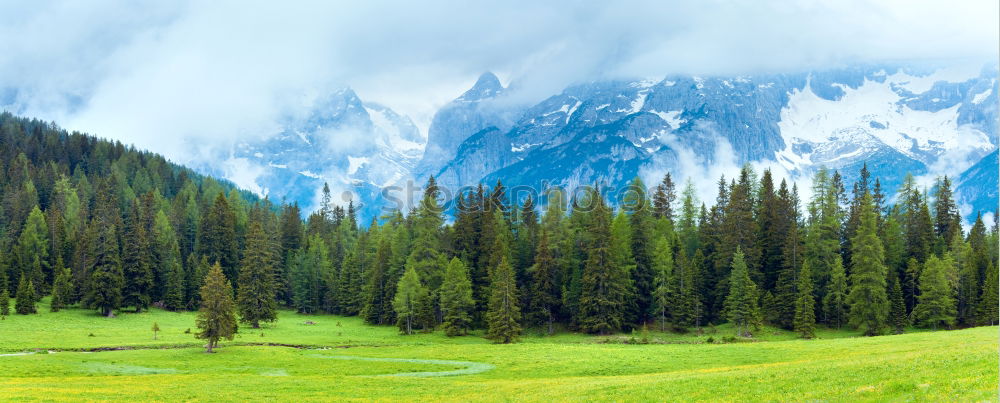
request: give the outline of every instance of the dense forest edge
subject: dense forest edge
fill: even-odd
[[[680,185],[668,174],[650,191],[638,178],[615,206],[597,186],[573,195],[551,191],[541,199],[512,200],[501,182],[457,195],[454,221],[447,221],[433,177],[427,182],[419,205],[410,211],[393,211],[368,223],[359,223],[353,205],[335,206],[326,187],[321,207],[304,219],[299,205],[276,203],[130,146],[62,130],[53,124],[2,113],[0,117],[0,316],[79,306],[108,317],[152,309],[199,311],[198,335],[209,340],[209,351],[219,339],[231,338],[239,323],[252,328],[278,319],[279,306],[300,312],[358,316],[371,325],[395,325],[405,334],[440,329],[448,336],[464,336],[472,329],[484,329],[486,337],[498,343],[516,342],[526,327],[552,333],[565,329],[603,335],[643,328],[680,332],[707,325],[730,322],[740,337],[751,337],[765,324],[793,330],[803,338],[813,338],[817,327],[852,328],[870,336],[903,332],[908,326],[945,329],[998,324],[998,233],[996,216],[988,229],[981,213],[965,232],[949,178],[941,177],[932,189],[923,189],[909,176],[900,189],[887,190],[862,167],[857,183],[844,184],[839,173],[821,168],[812,179],[810,200],[801,201],[796,186],[745,166],[736,178],[719,178],[717,198],[710,204],[697,200],[692,183]],[[42,296],[50,296],[48,306],[38,306]]]

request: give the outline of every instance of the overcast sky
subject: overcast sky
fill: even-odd
[[[869,61],[964,59],[977,63],[997,59],[999,7],[996,0],[931,1],[730,1],[540,2],[320,1],[266,2],[232,1],[91,1],[0,2],[0,101],[22,114],[53,120],[63,126],[134,143],[182,162],[194,157],[184,139],[211,147],[243,137],[273,134],[277,117],[300,106],[303,93],[327,91],[348,84],[365,100],[380,102],[410,116],[425,131],[434,110],[468,88],[482,71],[492,70],[505,82],[518,81],[527,98],[550,94],[575,81],[614,76],[659,77],[671,73],[723,74],[797,70]]]

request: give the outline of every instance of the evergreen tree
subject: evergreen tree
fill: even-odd
[[[850,308],[847,303],[848,297],[848,290],[847,279],[845,271],[839,255],[834,258],[834,263],[831,267],[831,273],[829,281],[827,284],[827,291],[823,300],[823,311],[826,323],[838,329],[848,322],[848,313]]]
[[[419,275],[414,267],[408,267],[404,273],[398,284],[393,305],[401,332],[408,335],[413,333],[414,326],[417,322],[418,308],[421,299],[427,294],[427,290],[421,283]]]
[[[887,287],[886,282],[887,270],[884,264],[884,250],[880,240],[877,235],[876,220],[873,203],[870,195],[864,197],[861,207],[861,221],[856,235],[852,241],[852,255],[850,282],[851,287],[847,300],[850,310],[849,321],[851,325],[862,330],[868,337],[880,334],[886,328],[889,311],[889,303],[886,293]]]
[[[542,228],[533,266],[530,271],[532,278],[530,291],[531,313],[531,323],[545,325],[548,334],[552,334],[554,330],[554,325],[560,302],[558,277],[559,267],[555,257],[555,252],[549,241],[549,229]]]
[[[500,263],[492,272],[490,288],[491,293],[486,314],[487,330],[486,338],[498,343],[510,343],[517,340],[521,331],[520,323],[521,313],[516,282],[513,269],[506,257],[502,257]]]
[[[950,253],[955,259],[955,270],[954,274],[956,282],[957,323],[966,326],[973,326],[977,322],[976,313],[978,306],[978,298],[982,287],[979,281],[979,271],[977,265],[977,260],[970,244],[964,240],[960,230],[954,234],[949,247]]]
[[[218,262],[227,278],[233,280],[237,279],[237,267],[239,263],[239,253],[236,232],[237,221],[236,214],[229,202],[220,191],[208,211],[203,215],[199,230],[200,234],[198,238],[198,253],[207,257],[209,262],[213,263]]]
[[[673,211],[672,207],[676,196],[675,185],[669,172],[665,174],[661,183],[657,185],[653,198],[653,216],[656,218],[664,218],[670,221],[673,221]],[[643,187],[643,194],[645,194],[645,188]]]
[[[795,302],[793,328],[803,338],[810,339],[815,337],[815,298],[812,292],[813,283],[812,278],[808,264],[803,264],[798,276],[797,291],[798,296]]]
[[[906,308],[900,283],[898,274],[894,272],[890,271],[889,276],[889,285],[888,296],[890,304],[889,317],[889,321],[895,334],[902,334],[908,323]]]
[[[406,265],[407,269],[413,268],[429,291],[436,291],[440,286],[447,261],[441,250],[442,243],[440,235],[440,227],[443,222],[441,215],[441,209],[437,203],[437,194],[438,190],[432,176],[428,181],[423,198],[419,205],[414,223],[414,239]]]
[[[463,262],[458,257],[453,257],[446,269],[440,293],[440,304],[442,312],[444,329],[447,336],[457,336],[466,334],[471,324],[471,312],[475,306],[475,302],[472,298],[472,288],[468,270]]]
[[[240,265],[236,300],[241,321],[256,329],[260,327],[260,322],[274,322],[277,317],[275,295],[274,270],[273,265],[275,258],[270,255],[273,251],[269,238],[259,222],[254,221],[250,223],[246,239],[246,246],[244,256]]]
[[[299,313],[315,313],[319,310],[320,300],[320,285],[323,273],[329,271],[330,260],[326,244],[319,235],[312,235],[309,239],[305,250],[297,254],[291,275],[293,298],[293,305]]]
[[[10,305],[9,307],[10,299],[10,294],[8,289],[5,284],[4,286],[0,291],[0,317],[9,316],[10,312]]]
[[[151,293],[153,286],[153,279],[152,260],[150,240],[145,223],[143,222],[141,208],[139,202],[133,202],[131,211],[125,222],[123,237],[127,241],[123,243],[122,252],[122,269],[125,282],[122,298],[122,306],[134,306],[136,314],[143,309],[148,308],[151,302]]]
[[[998,295],[998,270],[991,261],[988,266],[981,296],[977,313],[978,315],[978,324],[983,325],[997,325],[1000,320],[1000,309],[998,309],[998,300],[1000,300],[1000,295]]]
[[[391,256],[391,245],[387,239],[382,239],[379,243],[373,263],[370,267],[362,294],[363,304],[360,313],[368,324],[380,324],[389,323],[388,320],[391,315],[393,301],[386,300],[387,294],[386,289],[393,286],[389,281],[388,274]]]
[[[92,224],[96,229],[97,233],[93,241],[92,253],[93,265],[89,270],[90,276],[87,298],[87,305],[99,309],[105,317],[114,317],[113,311],[121,306],[123,288],[125,283],[118,253],[118,243],[115,228],[113,224],[96,221]]]
[[[175,232],[167,216],[163,211],[159,210],[155,217],[152,232],[152,245],[156,277],[158,281],[162,300],[165,308],[172,310],[182,309],[186,303],[186,277],[181,259],[180,249]]]
[[[673,310],[677,308],[677,292],[673,289],[674,283],[674,263],[672,254],[670,244],[665,237],[662,236],[657,239],[654,252],[653,261],[653,266],[655,274],[654,281],[652,312],[660,324],[661,331],[665,331],[667,323],[674,320],[675,315]]]
[[[25,273],[22,273],[19,282],[17,289],[15,305],[15,311],[19,314],[24,315],[37,313],[35,305],[37,301],[36,296],[35,288],[32,281],[27,277]]]
[[[48,230],[44,215],[37,205],[31,210],[18,237],[16,246],[14,250],[11,279],[23,273],[27,275],[32,283],[37,285],[41,291],[47,290],[46,285],[50,253],[49,247]]]
[[[930,256],[920,277],[920,293],[917,304],[912,313],[914,321],[919,325],[936,329],[940,324],[950,328],[954,325],[957,312],[955,302],[952,296],[952,290],[946,277],[951,258],[947,255],[943,260],[934,255]]]
[[[59,257],[56,267],[59,273],[54,280],[50,305],[51,312],[56,312],[70,304],[74,292],[72,288],[72,274],[70,269],[62,267],[62,261]]]
[[[634,265],[634,269],[630,270],[632,283],[634,291],[634,307],[632,315],[637,324],[642,324],[651,319],[652,308],[653,282],[656,274],[653,268],[653,219],[645,191],[645,185],[639,178],[635,178],[630,185],[632,191],[626,194],[624,204],[630,212],[628,226],[631,230],[629,235],[630,251]],[[672,214],[668,202],[661,212],[663,214]],[[670,193],[674,192],[672,181],[670,187]]]
[[[952,241],[956,235],[961,236],[962,229],[961,227],[962,219],[958,207],[951,189],[951,181],[946,175],[936,181],[935,189],[934,218],[934,232],[943,243],[936,248],[939,253],[944,251],[944,244]]]
[[[622,329],[626,307],[626,300],[629,290],[629,281],[627,269],[621,266],[622,260],[616,257],[614,241],[611,232],[610,213],[601,195],[595,192],[593,201],[595,208],[589,213],[591,221],[588,230],[590,239],[586,246],[587,257],[582,273],[578,320],[581,330],[590,333],[608,334]]]
[[[207,352],[211,353],[221,339],[232,340],[238,330],[238,327],[231,283],[226,278],[219,263],[215,263],[209,271],[200,290],[201,307],[197,315],[196,324],[200,331],[195,335],[198,338],[207,340]]]
[[[730,289],[725,302],[725,308],[727,317],[737,329],[738,337],[752,337],[751,329],[758,329],[762,323],[761,312],[758,303],[758,294],[756,285],[750,278],[744,255],[738,246],[733,256],[732,268],[729,283]]]

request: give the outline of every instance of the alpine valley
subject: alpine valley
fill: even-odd
[[[582,185],[622,186],[637,176],[654,185],[668,170],[681,180],[693,178],[714,188],[718,174],[708,178],[709,167],[754,163],[772,167],[791,177],[806,177],[822,166],[838,170],[850,184],[864,163],[891,193],[908,173],[920,178],[947,174],[955,180],[963,214],[968,218],[997,209],[998,82],[996,64],[967,69],[883,64],[850,66],[833,70],[747,76],[706,76],[674,75],[653,79],[591,81],[573,85],[539,102],[519,102],[517,81],[506,87],[493,73],[483,73],[469,90],[436,111],[425,136],[410,119],[380,104],[363,101],[349,87],[315,99],[303,117],[285,120],[279,133],[264,141],[238,144],[231,157],[259,172],[251,183],[237,183],[270,196],[272,200],[296,201],[308,211],[317,205],[324,182],[328,182],[336,197],[349,190],[360,204],[359,214],[366,219],[379,216],[384,208],[399,207],[381,191],[390,186],[418,188],[432,175],[442,187],[453,191],[462,186],[502,182],[507,186],[559,186],[569,189]]]

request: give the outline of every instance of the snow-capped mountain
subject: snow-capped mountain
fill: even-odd
[[[865,162],[890,192],[898,187],[906,173],[927,177],[946,173],[956,178],[960,200],[968,205],[968,213],[994,210],[997,202],[997,66],[974,70],[886,65],[867,65],[833,70],[753,76],[707,77],[674,75],[656,79],[596,81],[572,86],[531,106],[513,101],[516,89],[504,87],[494,74],[484,73],[470,89],[436,112],[425,139],[409,119],[377,104],[363,102],[349,88],[316,100],[304,117],[289,119],[278,134],[262,142],[240,144],[233,156],[264,168],[254,182],[273,199],[295,200],[306,208],[315,207],[323,181],[330,182],[337,203],[340,192],[349,190],[361,198],[366,218],[378,216],[389,202],[379,190],[412,179],[419,185],[433,174],[441,186],[454,190],[462,186],[501,181],[509,186],[574,186],[597,183],[619,187],[638,175],[651,184],[666,170],[712,182],[719,178],[712,167],[757,162],[782,170],[779,175],[806,177],[821,165],[840,170],[848,186]]]
[[[958,174],[995,149],[997,142],[997,71],[992,67],[970,73],[941,69],[922,70],[896,66],[863,66],[840,70],[759,76],[719,77],[670,76],[663,79],[596,82],[573,86],[525,110],[510,129],[467,127],[468,138],[458,147],[454,158],[434,174],[442,185],[453,186],[500,180],[510,186],[534,186],[555,185],[571,188],[583,184],[622,185],[633,177],[662,172],[704,169],[728,159],[737,164],[761,160],[792,175],[810,175],[819,165],[840,170],[849,185],[864,162],[890,191],[896,189],[908,172],[914,175]],[[992,187],[998,183],[993,171]]]
[[[307,114],[301,117],[287,119],[280,132],[261,142],[240,143],[235,149],[232,159],[259,171],[254,180],[260,192],[278,200],[297,201],[306,211],[317,206],[324,181],[330,184],[334,203],[343,204],[352,199],[361,207],[361,216],[370,217],[378,215],[376,206],[369,207],[367,201],[377,199],[382,188],[396,184],[408,177],[423,154],[425,141],[411,120],[382,105],[363,102],[351,89],[342,89],[312,102]]]

